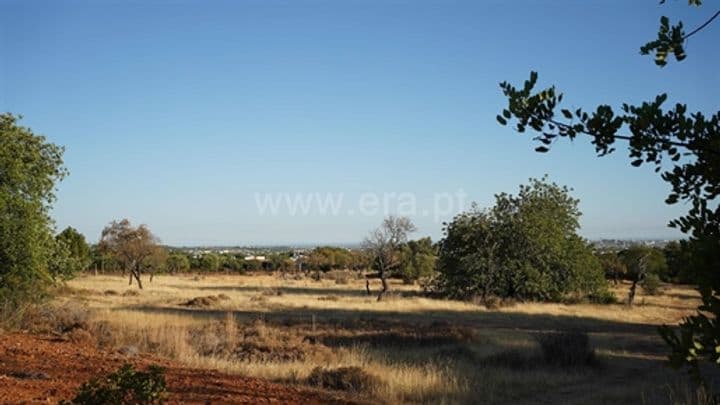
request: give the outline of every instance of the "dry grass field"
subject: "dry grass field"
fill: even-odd
[[[117,276],[85,276],[69,282],[64,294],[55,303],[66,316],[80,316],[78,308],[89,309],[90,336],[101,346],[114,349],[130,347],[171,358],[192,367],[205,368],[292,384],[305,384],[314,368],[359,367],[371,377],[354,396],[373,402],[398,403],[687,403],[697,402],[697,393],[688,388],[683,375],[664,366],[666,348],[657,334],[656,325],[677,323],[697,306],[697,294],[688,287],[667,287],[660,296],[639,295],[633,308],[621,305],[517,303],[492,309],[470,303],[422,297],[419,287],[394,283],[389,297],[380,303],[366,294],[364,280],[319,280],[263,275],[206,275],[158,276],[142,290],[127,285],[127,279]],[[544,361],[537,337],[568,330],[586,331],[596,352],[593,364],[562,368]],[[618,298],[627,294],[627,286],[617,286]]]

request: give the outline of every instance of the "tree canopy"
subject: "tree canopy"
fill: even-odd
[[[102,232],[99,245],[102,251],[109,253],[124,271],[130,271],[130,284],[134,276],[139,286],[142,290],[141,274],[148,271],[154,272],[164,265],[167,255],[165,249],[158,245],[159,240],[155,237],[146,225],[133,226],[128,219],[117,221],[112,221]]]
[[[440,291],[451,297],[465,299],[477,296],[484,298],[491,296],[525,299],[558,301],[571,295],[598,296],[605,293],[606,284],[600,264],[584,240],[577,235],[579,215],[578,200],[570,196],[569,189],[543,179],[530,179],[529,185],[521,185],[518,195],[503,193],[496,195],[496,203],[491,209],[482,210],[476,207],[455,217],[444,229],[445,237],[439,242],[438,285]]]
[[[63,148],[47,141],[45,137],[34,134],[30,129],[18,125],[18,117],[11,114],[0,114],[0,301],[12,306],[16,305],[29,298],[42,294],[44,287],[52,283],[51,267],[57,267],[59,253],[53,235],[53,223],[49,215],[49,211],[55,199],[55,185],[67,175],[62,158]]]

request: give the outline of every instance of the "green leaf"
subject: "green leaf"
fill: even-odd
[[[500,115],[496,115],[498,116],[496,118],[499,123],[504,126],[507,125],[507,120]]]

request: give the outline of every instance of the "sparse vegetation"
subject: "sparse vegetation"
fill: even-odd
[[[651,358],[658,355],[645,339],[660,343],[652,328],[613,340],[604,340],[605,333],[628,328],[624,322],[658,324],[669,319],[681,319],[697,302],[682,297],[690,291],[670,288],[664,296],[646,296],[640,291],[643,302],[656,305],[638,305],[628,311],[624,305],[604,305],[518,302],[492,310],[466,302],[430,299],[409,293],[379,303],[361,292],[363,280],[355,278],[340,286],[332,280],[290,280],[270,275],[232,276],[215,275],[194,282],[192,277],[167,276],[157,280],[136,298],[139,308],[126,308],[126,297],[104,293],[121,280],[116,276],[87,276],[71,281],[60,308],[41,317],[34,315],[27,320],[47,320],[34,331],[47,331],[65,340],[95,341],[98,346],[125,356],[151,353],[179,361],[190,367],[204,368],[287,383],[339,387],[352,386],[353,394],[372,401],[465,403],[480,400],[484,402],[504,402],[531,397],[552,388],[592,382],[608,390],[607,380],[635,365],[624,357],[630,355]],[[644,381],[635,387],[613,388],[619,397],[631,401],[676,377],[667,370],[645,363],[645,375],[653,375],[654,383]],[[181,305],[211,290],[224,290],[207,306],[196,307]],[[414,292],[420,287],[389,279],[395,292]],[[557,332],[556,328],[601,331],[576,335]],[[593,367],[592,353],[606,375],[599,379]],[[366,384],[348,383],[358,375],[373,376]],[[91,297],[89,312],[73,302]],[[625,295],[627,281],[614,290],[617,295]],[[668,308],[685,305],[686,311]],[[520,319],[525,330],[516,328]],[[363,372],[341,371],[356,368]]]
[[[103,378],[93,379],[85,383],[80,387],[76,396],[70,401],[63,401],[62,404],[73,405],[95,405],[99,404],[114,405],[132,404],[147,405],[161,403],[166,387],[163,367],[151,365],[147,371],[137,371],[131,364],[126,364],[115,372]]]
[[[311,372],[307,380],[310,385],[317,386],[328,389],[357,392],[369,391],[375,386],[376,382],[375,378],[359,367],[342,367],[334,369],[328,369],[321,367],[316,367]]]

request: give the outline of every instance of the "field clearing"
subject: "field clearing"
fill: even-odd
[[[70,308],[79,304],[90,309],[96,336],[106,336],[108,347],[132,346],[177,360],[192,367],[207,368],[286,383],[302,384],[315,367],[360,367],[378,380],[371,387],[357,394],[359,398],[390,403],[407,402],[460,403],[484,402],[547,403],[686,403],[696,395],[687,388],[683,375],[664,366],[666,349],[655,328],[663,323],[674,324],[697,308],[698,294],[688,287],[668,286],[660,296],[638,295],[634,308],[621,305],[520,303],[491,310],[471,303],[421,297],[419,287],[394,282],[387,300],[378,302],[366,293],[364,280],[352,279],[338,283],[333,281],[263,275],[206,275],[158,276],[151,282],[145,282],[143,291],[127,285],[127,278],[109,275],[83,276],[68,283],[68,291],[56,304]],[[564,330],[580,330],[588,333],[598,361],[595,367],[562,368],[542,363],[537,336]],[[618,298],[627,294],[627,286],[617,287]]]

